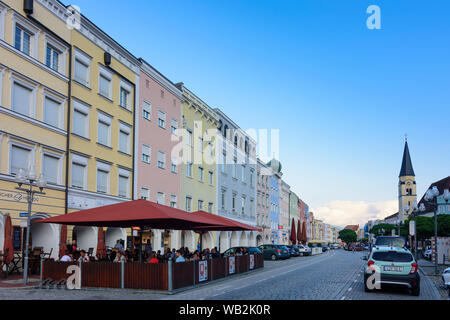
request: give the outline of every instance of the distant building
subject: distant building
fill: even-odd
[[[443,197],[444,190],[448,189],[449,191],[450,189],[450,176],[448,176],[448,177],[433,183],[429,186],[429,189],[434,187],[435,186],[438,188],[439,192],[439,196],[437,197],[437,201],[438,205],[437,214],[450,214],[450,203],[446,203],[446,202]],[[425,216],[432,216],[434,215],[433,208],[426,203],[424,197],[424,195],[420,200],[418,205],[424,204],[425,208],[426,208],[425,213],[422,214]]]
[[[355,231],[353,232],[358,232],[359,226],[360,225],[348,225],[343,229],[347,229]]]

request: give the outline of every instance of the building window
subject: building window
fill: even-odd
[[[188,163],[190,162],[186,163],[186,176],[192,178],[192,163]]]
[[[45,154],[43,158],[43,174],[48,183],[53,184],[59,184],[60,182],[59,176],[60,168],[60,158]]]
[[[150,190],[148,188],[142,187],[141,190],[140,195],[140,199],[147,200],[149,200],[150,196]]]
[[[222,156],[222,173],[226,173],[226,151],[223,151]]]
[[[246,199],[247,198],[243,197],[241,199],[241,214],[244,215],[245,215],[245,203]]]
[[[165,129],[166,127],[166,115],[163,111],[159,110],[158,111],[158,126],[161,128]]]
[[[100,67],[99,80],[99,94],[109,99],[111,99],[112,93],[112,74],[104,69],[105,68]]]
[[[124,108],[128,108],[129,102],[129,98],[130,92],[124,88],[120,88],[120,106]]]
[[[97,168],[97,192],[102,193],[108,193],[108,187],[109,173],[108,171]]]
[[[171,119],[171,133],[175,135],[176,134],[176,130],[178,127],[178,121],[174,119]]]
[[[74,80],[83,85],[89,87],[90,85],[90,68],[91,58],[86,55],[80,51],[76,50],[75,51],[74,72]]]
[[[121,197],[128,198],[129,196],[129,175],[119,174],[118,184],[118,196]]]
[[[130,154],[130,131],[131,131],[130,127],[121,124],[120,126],[119,135],[119,151],[124,152],[122,153]]]
[[[157,203],[160,204],[165,205],[165,194],[162,192],[158,192],[157,195]]]
[[[151,121],[151,104],[149,102],[143,101],[142,105],[143,113],[143,118],[147,120]]]
[[[46,66],[58,72],[59,70],[59,60],[61,53],[60,51],[56,49],[49,45],[47,45],[46,52]]]
[[[254,200],[250,200],[249,207],[250,212],[250,216],[253,216],[253,212]]]
[[[158,151],[158,168],[163,169],[165,169],[165,164],[166,156],[164,152],[160,151]]]
[[[142,161],[146,163],[150,163],[151,159],[151,149],[150,147],[146,145],[142,145]]]
[[[33,88],[25,83],[20,82],[13,80],[12,105],[12,110],[27,116],[32,116],[33,98]]]
[[[202,137],[198,137],[198,150],[199,152],[203,152],[203,139]]]
[[[173,208],[177,208],[177,196],[175,195],[171,195],[170,204],[171,207]]]
[[[109,146],[110,148],[111,142],[110,144],[111,138],[110,140],[111,134],[111,119],[101,114],[99,114],[98,125],[98,138],[97,142],[105,146]]]
[[[186,198],[186,210],[187,212],[191,212],[192,204],[192,198],[188,196]]]
[[[235,212],[236,212],[236,199],[237,195],[234,193],[233,192],[232,199],[232,211]]]
[[[241,181],[245,183],[245,167],[243,164],[241,167]]]
[[[200,211],[203,210],[203,200],[198,200],[198,209],[196,210]]]
[[[249,176],[250,181],[250,185],[253,189],[254,185],[254,171],[252,168],[250,171],[250,178]]]
[[[205,170],[201,167],[198,167],[198,180],[203,182],[203,170]]]
[[[187,128],[186,133],[187,133],[186,142],[187,145],[192,146],[192,141],[193,143],[192,136],[192,131],[188,129]]]
[[[221,207],[224,211],[225,210],[226,196],[226,190],[222,189],[221,192]]]
[[[80,136],[85,138],[89,138],[89,107],[88,107],[77,102],[74,103],[73,124],[73,133]]]
[[[56,100],[46,96],[44,99],[44,114],[43,118],[44,122],[55,127],[62,128],[61,118],[62,110],[62,103],[57,101]]]
[[[209,202],[208,205],[208,211],[209,213],[213,213],[213,203]]]
[[[26,54],[26,55],[30,55],[31,51],[31,40],[32,34],[21,27],[20,28],[17,24],[16,26],[15,33],[15,48],[20,51]]]
[[[78,163],[72,163],[72,168],[71,175],[72,181],[71,183],[72,187],[82,189],[86,188],[85,187],[85,177],[86,165],[85,165]]]
[[[208,181],[209,185],[211,185],[212,187],[213,183],[213,172],[211,171],[209,171],[208,176]]]
[[[237,179],[237,175],[238,169],[237,160],[238,159],[234,158],[233,169],[233,178]]]
[[[177,172],[177,167],[176,160],[175,162],[173,158],[171,161],[171,172],[176,174]]]
[[[29,166],[31,159],[31,149],[28,149],[13,145],[12,145],[11,149],[10,162],[10,174],[15,175],[19,172],[19,169],[27,170]]]

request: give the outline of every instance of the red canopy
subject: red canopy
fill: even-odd
[[[106,248],[104,238],[105,235],[102,227],[101,226],[98,230],[98,235],[97,252],[97,256],[106,257]]]
[[[291,231],[290,240],[291,240],[293,245],[295,245],[296,244],[296,240],[297,236],[295,226],[295,222],[294,218],[292,218],[292,222]]]
[[[65,253],[67,249],[67,243],[66,245],[67,239],[67,227],[66,225],[62,225],[61,227],[60,236],[60,240],[59,255],[59,259],[61,259]]]
[[[41,220],[37,223],[49,223],[84,226],[111,227],[124,227],[146,226],[156,229],[185,230],[205,230],[209,231],[220,230],[259,230],[259,229],[225,218],[205,212],[197,212],[191,213],[145,200],[134,200],[101,207],[84,210]]]
[[[14,258],[14,252],[12,236],[12,229],[11,216],[7,215],[4,229],[5,233],[4,238],[4,246],[3,251],[5,254],[8,250],[8,254],[5,259],[5,264],[9,265]]]

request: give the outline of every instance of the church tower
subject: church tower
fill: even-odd
[[[401,169],[399,177],[398,193],[399,195],[399,212],[398,216],[400,221],[405,221],[412,212],[414,203],[417,201],[416,187],[415,174],[413,168],[408,146],[407,139],[405,139],[405,144],[403,157]],[[403,209],[408,205],[410,210],[407,212]]]

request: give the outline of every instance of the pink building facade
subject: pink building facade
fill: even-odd
[[[182,127],[181,120],[181,103],[182,93],[174,84],[141,58],[141,67],[139,91],[139,112],[136,112],[136,122],[138,135],[135,146],[136,154],[136,162],[137,173],[136,198],[143,199],[174,207],[180,208],[181,182],[181,175],[179,167],[171,156],[172,150],[179,141],[172,141],[172,136],[178,128]],[[179,232],[168,230],[147,230],[142,236],[144,245],[150,239],[154,251],[169,247],[178,249],[179,241]]]

